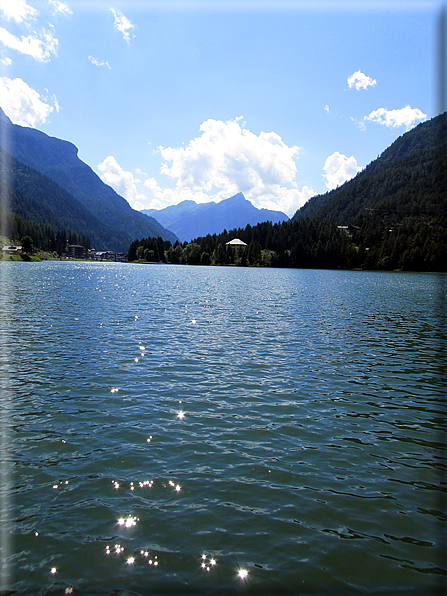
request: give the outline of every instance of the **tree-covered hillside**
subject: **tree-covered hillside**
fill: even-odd
[[[309,217],[316,217],[333,221],[340,225],[352,223],[359,215],[363,220],[369,215],[391,215],[402,224],[404,218],[418,216],[440,220],[445,217],[447,202],[447,112],[419,125],[399,138],[375,160],[354,178],[328,193],[311,198],[293,217],[294,222]]]
[[[0,203],[2,207],[2,233],[9,238],[19,240],[14,230],[18,220],[10,215],[12,214],[19,216],[21,221],[29,222],[28,228],[33,224],[40,224],[44,226],[49,226],[56,231],[69,230],[81,237],[90,238],[91,246],[97,249],[125,250],[132,239],[122,231],[110,228],[101,222],[76,199],[52,180],[15,159],[0,148]]]
[[[267,222],[252,226],[248,225],[244,228],[198,238],[189,243],[163,243],[151,238],[134,241],[129,249],[129,261],[142,260],[177,264],[204,265],[274,266],[279,267],[314,268],[353,268],[359,265],[358,250],[349,237],[343,233],[332,222],[317,220],[306,220],[301,222],[286,222],[275,224]],[[248,245],[242,253],[235,255],[226,247],[226,243],[237,237]]]
[[[33,248],[50,253],[55,253],[61,257],[65,252],[67,245],[73,244],[83,246],[88,250],[90,247],[90,239],[69,229],[58,229],[54,228],[48,224],[37,223],[23,218],[0,205],[0,216],[2,236],[2,240],[8,242],[15,244],[21,244],[25,236],[30,238]]]
[[[435,226],[409,220],[402,226],[377,233],[377,242],[369,247],[362,240],[362,230],[341,229],[332,221],[309,218],[303,221],[287,222],[273,225],[269,222],[199,238],[189,242],[172,244],[159,238],[150,238],[134,241],[129,248],[129,261],[141,261],[196,265],[227,265],[308,268],[393,270],[398,269],[413,271],[447,271],[447,230],[441,226]],[[245,251],[236,256],[226,248],[226,242],[237,237],[247,244]],[[382,217],[377,224],[383,225]]]

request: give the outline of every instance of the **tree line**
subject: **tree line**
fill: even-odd
[[[273,224],[269,222],[197,238],[190,242],[172,244],[159,238],[148,238],[134,241],[129,248],[128,261],[197,265],[227,265],[306,268],[391,270],[426,271],[447,271],[447,229],[441,222],[432,222],[421,216],[407,217],[401,223],[391,214],[385,216],[375,213],[368,213],[356,219],[356,225],[342,228],[330,221],[322,219],[309,219]],[[226,243],[237,237],[247,244],[245,250],[237,255],[227,248]]]
[[[42,251],[56,254],[60,256],[65,253],[68,245],[76,244],[83,246],[88,250],[90,247],[90,239],[84,235],[78,234],[71,230],[57,230],[50,225],[35,222],[27,220],[2,206],[0,209],[0,218],[2,226],[2,232],[12,244],[21,244],[21,240],[25,237],[31,238],[33,247]]]
[[[285,222],[277,224],[266,222],[253,226],[249,225],[245,227],[197,238],[190,242],[172,244],[159,238],[148,238],[134,241],[129,248],[128,257],[129,262],[140,261],[195,265],[227,265],[277,267],[328,268],[352,268],[356,266],[358,249],[347,235],[340,232],[336,225],[327,221],[306,220],[299,222]],[[239,238],[248,246],[236,256],[226,245],[232,238]]]

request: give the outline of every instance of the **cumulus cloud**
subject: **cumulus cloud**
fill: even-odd
[[[121,13],[113,8],[110,9],[114,16],[114,27],[123,34],[124,39],[128,42],[130,41],[130,34],[129,32],[135,28],[135,25],[130,22],[130,20]]]
[[[147,197],[144,195],[138,192],[136,185],[140,180],[135,179],[132,173],[124,170],[117,162],[113,156],[108,156],[98,167],[99,171],[102,172],[101,177],[103,181],[114,189],[117,193],[123,197],[135,208],[142,209],[145,202],[147,204]]]
[[[67,15],[73,14],[73,12],[69,7],[68,5],[58,0],[49,0],[49,4],[54,8],[54,12],[56,13],[58,12]]]
[[[29,17],[33,17],[37,15],[38,11],[32,7],[26,4],[26,0],[0,0],[0,9],[7,20],[13,20],[18,23],[22,22],[24,20]]]
[[[392,128],[396,128],[400,126],[405,126],[407,130],[408,130],[416,124],[425,120],[428,116],[417,108],[413,109],[408,104],[405,108],[390,110],[385,109],[387,108],[380,108],[371,112],[369,115],[364,118],[364,121],[372,121]]]
[[[333,189],[354,177],[359,172],[364,168],[358,166],[356,159],[352,156],[348,158],[348,157],[338,152],[335,152],[326,159],[323,169],[325,173],[323,176],[326,180],[326,187],[329,189]]]
[[[258,208],[279,209],[291,215],[315,192],[307,187],[299,190],[295,179],[297,171],[296,161],[300,149],[296,146],[288,147],[276,132],[261,132],[257,135],[244,128],[240,123],[241,117],[225,122],[211,119],[204,122],[200,127],[201,135],[191,140],[187,146],[178,148],[166,147],[159,147],[159,152],[165,161],[161,168],[162,173],[176,180],[176,189],[162,189],[151,182],[144,183],[153,191],[156,199],[162,201],[175,195],[181,200],[195,196],[195,200],[205,197],[209,200],[212,192],[214,200],[220,200],[241,192]]]
[[[350,88],[355,87],[356,90],[366,89],[370,86],[375,86],[377,81],[366,75],[359,70],[350,75],[347,80]]]
[[[30,87],[20,78],[11,79],[7,77],[0,77],[0,104],[6,114],[14,124],[18,124],[22,126],[34,127],[38,124],[44,123],[53,110],[59,111],[59,106],[55,97],[53,96],[53,105],[49,105],[41,95],[35,90]]]
[[[12,64],[12,62],[11,58],[7,57],[5,57],[0,60],[2,64],[8,66]]]
[[[200,203],[212,201],[218,202],[240,192],[257,207],[283,211],[290,216],[316,193],[306,185],[299,189],[296,180],[297,167],[295,161],[300,153],[297,146],[288,147],[278,134],[261,132],[258,136],[242,127],[239,117],[232,121],[207,120],[200,127],[201,135],[191,140],[187,146],[177,148],[160,146],[156,152],[164,159],[159,172],[172,180],[164,184],[153,177],[149,177],[140,169],[136,170],[137,174],[145,179],[143,183],[130,172],[124,171],[111,155],[98,166],[102,179],[128,200],[136,209],[149,208],[160,209],[187,199]],[[144,185],[142,193],[137,188],[138,184]]]
[[[28,55],[41,62],[46,62],[50,60],[52,54],[56,54],[57,52],[58,40],[49,32],[43,31],[40,37],[32,36],[27,36],[17,37],[9,32],[4,28],[0,26],[0,40],[4,45],[21,53]]]
[[[110,71],[111,69],[111,68],[108,62],[109,61],[100,61],[90,55],[88,58],[93,65],[98,66],[106,66]]]

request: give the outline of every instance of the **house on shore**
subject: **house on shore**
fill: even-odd
[[[22,255],[22,246],[10,245],[6,245],[8,246],[3,246],[2,251],[3,255]]]
[[[71,258],[81,258],[81,259],[85,257],[85,247],[80,245],[69,245],[68,248],[68,257]]]
[[[236,256],[240,253],[241,253],[246,249],[247,245],[246,243],[237,238],[226,243],[226,251],[231,250],[234,255]]]
[[[91,257],[95,260],[104,261],[127,262],[128,258],[128,253],[118,253],[111,251],[93,251],[96,253]]]

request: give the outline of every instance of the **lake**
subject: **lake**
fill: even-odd
[[[1,268],[2,324],[2,589],[9,594],[311,594],[441,594],[446,585],[445,313],[446,274],[200,267],[77,262],[2,263]]]

